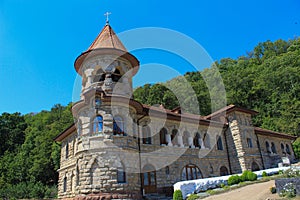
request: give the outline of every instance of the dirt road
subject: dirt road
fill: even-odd
[[[205,200],[254,200],[277,200],[284,199],[275,194],[271,194],[269,188],[275,185],[275,181],[274,180],[266,182],[260,183],[250,185],[224,193],[216,195],[215,195],[205,198]]]

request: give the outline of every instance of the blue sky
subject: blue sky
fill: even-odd
[[[188,0],[184,1],[172,0],[125,0],[71,0],[45,0],[41,1],[33,0],[0,0],[0,79],[1,83],[0,92],[0,112],[14,112],[18,111],[22,113],[37,112],[50,109],[53,105],[59,103],[65,105],[72,101],[73,84],[76,78],[76,73],[73,66],[74,61],[81,52],[85,51],[101,30],[105,23],[105,18],[103,14],[107,11],[111,11],[110,24],[117,33],[141,27],[159,27],[171,29],[189,36],[205,48],[214,61],[227,57],[236,58],[253,49],[256,44],[267,40],[291,39],[300,35],[300,2],[296,0],[254,0],[250,1],[230,0],[226,1],[222,0]],[[143,66],[149,63],[157,63],[170,66],[176,70],[173,74],[166,71],[161,72],[159,66],[152,68],[141,68],[140,72],[134,80],[136,86],[149,82],[165,81],[178,74],[183,74],[190,69],[189,64],[184,60],[167,52],[149,50],[132,52],[140,61]]]

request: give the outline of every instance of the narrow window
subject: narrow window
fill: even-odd
[[[66,176],[63,180],[63,192],[66,192],[67,190],[67,178]]]
[[[196,148],[200,148],[200,141],[199,143],[200,138],[200,134],[197,132],[194,138],[194,145]]]
[[[223,147],[222,140],[221,136],[219,136],[217,142],[217,150],[223,150]]]
[[[124,125],[124,121],[122,117],[118,116],[116,116],[115,118],[114,116],[113,129],[113,134],[116,135],[125,135],[124,130],[125,130],[124,127],[125,129]]]
[[[266,141],[265,145],[266,143],[266,147],[267,153],[271,153],[271,151],[270,146],[268,141]]]
[[[248,148],[253,148],[252,139],[251,138],[247,138],[247,144]]]
[[[66,145],[65,149],[66,147],[65,152],[65,159],[68,159],[69,155],[69,143],[70,142],[66,141]]]
[[[167,145],[167,139],[166,138],[167,134],[167,130],[164,128],[163,127],[160,131],[160,144],[163,145]]]
[[[169,175],[170,173],[169,165],[168,167],[167,165],[165,169],[166,175]]]
[[[285,151],[284,144],[281,143],[281,148],[282,154],[285,154]]]
[[[277,153],[275,144],[272,142],[271,144],[271,148],[273,153]]]
[[[117,182],[120,183],[126,183],[126,174],[123,166],[121,166],[117,168]]]
[[[291,152],[288,144],[286,144],[286,151],[290,156]]]
[[[102,132],[103,130],[103,117],[100,115],[99,115],[95,117],[93,123],[93,133],[95,133]]]

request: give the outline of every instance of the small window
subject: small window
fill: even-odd
[[[67,178],[66,176],[63,180],[63,192],[66,192],[67,190]]]
[[[271,149],[273,153],[277,153],[275,144],[272,142],[271,145]]]
[[[266,141],[265,146],[266,144],[266,149],[267,153],[271,153],[271,151],[270,146],[268,141]]]
[[[163,127],[160,131],[160,144],[162,145],[164,145],[162,144],[167,145],[167,139],[166,138],[167,134],[167,130],[164,128]]]
[[[165,169],[166,175],[169,175],[170,173],[169,165],[168,167],[167,165]]]
[[[198,141],[202,138],[200,138],[200,134],[197,132],[194,138],[194,145],[196,148],[200,148],[200,141]]]
[[[247,138],[247,144],[248,148],[253,148],[252,139],[251,138]]]
[[[102,132],[103,130],[103,117],[100,115],[99,115],[95,117],[93,123],[93,132],[95,133]]]
[[[69,143],[70,142],[66,141],[65,154],[65,159],[68,159],[69,155]]]
[[[142,131],[143,137],[142,141],[143,139],[143,144],[150,144],[152,143],[151,138],[151,132],[150,127],[146,125],[147,126],[143,126]]]
[[[117,182],[120,183],[126,183],[126,175],[125,170],[121,167],[117,169]]]
[[[217,150],[223,150],[223,147],[222,140],[221,136],[219,136],[217,142]]]
[[[285,151],[284,144],[281,143],[281,148],[282,154],[285,154]]]
[[[286,144],[286,150],[287,154],[289,154],[290,156],[291,152],[288,144]]]
[[[122,117],[118,116],[116,116],[115,118],[114,116],[113,129],[113,134],[116,135],[125,135],[125,131],[123,130],[125,130],[124,121]]]

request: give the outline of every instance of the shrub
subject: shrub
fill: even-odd
[[[270,190],[271,193],[274,194],[276,193],[276,187],[271,187]]]
[[[263,170],[262,177],[267,177],[268,176],[266,172],[264,171]]]
[[[194,200],[199,199],[199,196],[196,194],[190,194],[192,195],[188,196],[187,200]]]
[[[219,185],[221,186],[219,187],[224,188],[225,186],[225,184],[223,183]]]
[[[247,178],[249,181],[253,181],[257,180],[257,175],[255,173],[251,172],[247,174]]]
[[[228,180],[228,185],[232,185],[237,184],[240,182],[240,177],[237,175],[232,175],[234,176],[230,176]]]
[[[180,190],[176,190],[175,192],[174,190],[173,196],[173,200],[183,200],[183,196],[181,191]]]
[[[245,171],[244,171],[242,175],[240,177],[241,182],[246,181],[252,181],[257,180],[257,175],[253,172],[247,170]]]

